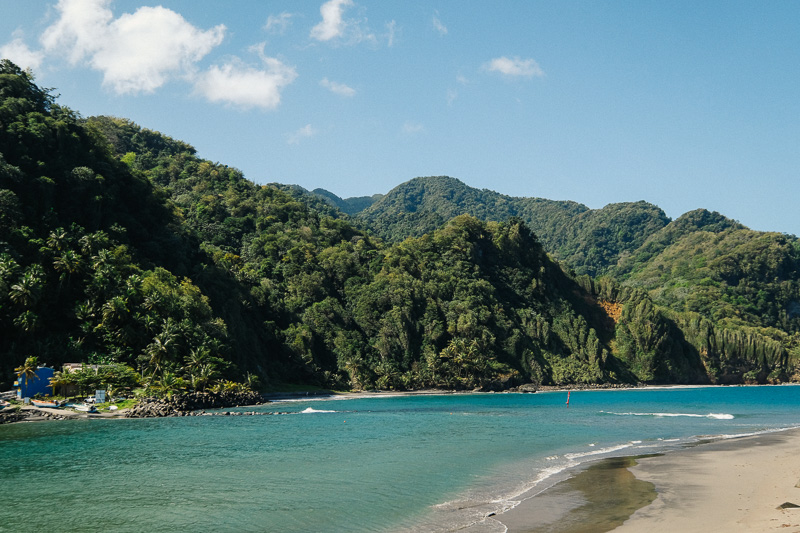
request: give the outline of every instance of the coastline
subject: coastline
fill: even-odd
[[[509,533],[605,533],[653,533],[681,531],[692,532],[768,531],[775,530],[800,532],[800,506],[800,489],[800,427],[782,431],[713,441],[658,455],[604,459],[579,470],[571,477],[538,494],[525,496],[517,507],[492,518],[505,526]]]
[[[125,417],[130,409],[123,409],[111,412],[98,412],[94,413],[82,412],[67,408],[56,408],[38,407],[30,405],[20,406],[18,410],[6,410],[0,411],[0,424],[13,424],[52,421],[72,419],[116,419]]]

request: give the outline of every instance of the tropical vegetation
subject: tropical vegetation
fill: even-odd
[[[10,376],[32,356],[57,368],[67,361],[98,365],[98,372],[57,373],[56,383],[91,388],[94,378],[120,390],[141,387],[153,392],[271,387],[286,383],[342,389],[404,389],[426,387],[501,389],[518,384],[779,382],[800,378],[800,245],[794,236],[752,231],[718,214],[700,210],[671,221],[658,207],[642,202],[615,204],[596,211],[576,203],[513,197],[473,189],[452,178],[417,178],[384,195],[343,200],[326,191],[248,181],[236,168],[201,159],[192,146],[118,117],[85,117],[57,103],[51,91],[37,86],[31,74],[4,60],[0,64],[0,332],[0,376]]]

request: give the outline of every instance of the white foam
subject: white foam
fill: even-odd
[[[309,407],[304,410],[300,412],[301,414],[320,413],[334,413],[337,411],[331,410],[319,410]]]
[[[572,460],[590,456],[599,455],[614,452],[631,447],[631,443],[623,444],[586,452],[582,452],[570,453],[563,455],[568,459]]]
[[[607,414],[622,416],[645,416],[661,418],[674,417],[706,418],[721,420],[730,420],[735,418],[734,414],[720,413],[709,413],[705,414],[685,413],[670,413],[646,412],[642,413],[636,412],[612,412],[600,411]]]

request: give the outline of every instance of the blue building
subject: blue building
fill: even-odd
[[[36,371],[36,376],[25,380],[24,375],[18,376],[17,384],[18,388],[17,393],[18,398],[32,397],[38,394],[48,396],[52,394],[52,388],[50,385],[50,380],[54,375],[54,369],[46,367],[39,367]]]

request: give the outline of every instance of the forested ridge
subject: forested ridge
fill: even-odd
[[[11,62],[2,61],[0,71],[0,383],[12,380],[14,368],[31,356],[56,367],[64,362],[119,363],[136,369],[147,389],[204,389],[212,383],[255,381],[268,388],[291,382],[343,389],[407,389],[424,387],[502,389],[518,384],[779,382],[797,379],[800,350],[800,244],[793,236],[754,232],[718,214],[699,210],[672,221],[657,207],[643,202],[616,204],[595,211],[573,202],[513,198],[471,188],[452,178],[417,178],[386,194],[344,200],[319,189],[311,193],[295,186],[251,183],[235,168],[201,159],[190,145],[117,117],[83,117],[62,105]]]

